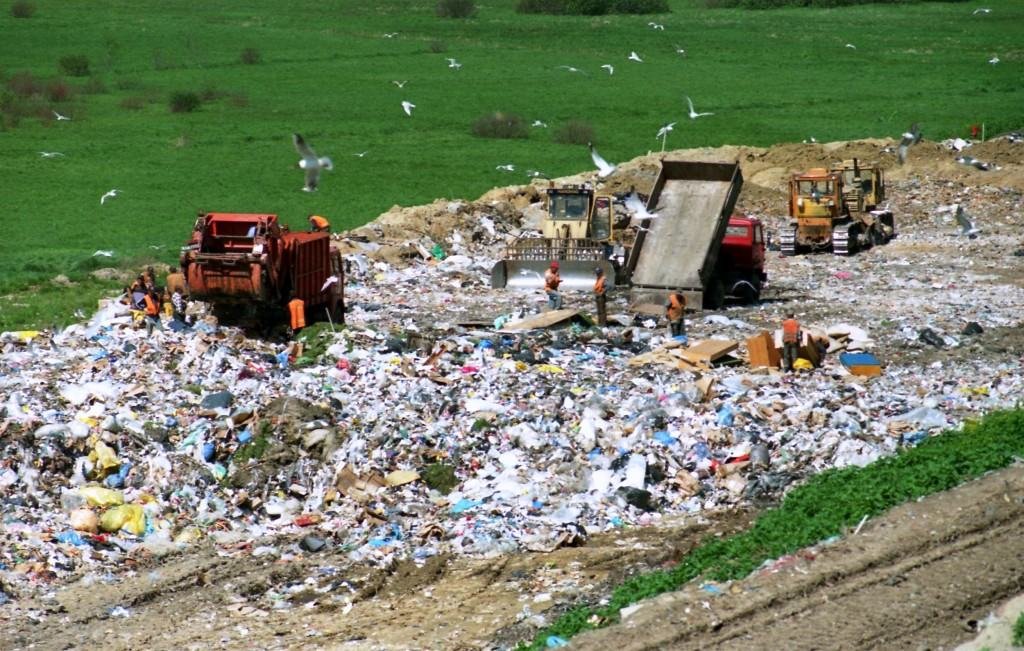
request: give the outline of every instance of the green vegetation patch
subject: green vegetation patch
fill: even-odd
[[[1015,646],[1024,646],[1024,613],[1021,613],[1016,620],[1013,626],[1012,633],[1012,644]]]
[[[567,639],[580,632],[616,621],[620,609],[642,600],[673,590],[700,576],[715,581],[728,581],[744,578],[764,563],[840,534],[866,516],[876,516],[902,503],[952,488],[983,473],[1005,467],[1024,454],[1024,410],[993,412],[979,422],[969,423],[960,431],[951,431],[924,441],[920,445],[862,468],[852,467],[824,471],[789,493],[779,507],[764,512],[747,532],[723,539],[709,540],[691,551],[673,569],[646,573],[630,579],[614,590],[607,605],[599,608],[583,606],[567,612],[529,643],[520,644],[520,649],[543,649],[549,635]],[[1024,623],[1019,619],[1013,630],[1024,638]]]
[[[458,480],[455,474],[454,467],[441,463],[434,463],[422,471],[421,475],[427,486],[443,494],[447,494],[458,485]]]

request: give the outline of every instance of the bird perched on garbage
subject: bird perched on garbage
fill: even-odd
[[[976,238],[977,234],[980,230],[974,225],[973,221],[969,219],[964,210],[962,204],[958,204],[956,210],[955,217],[957,222],[961,229],[961,235],[967,236],[971,239]]]
[[[978,160],[970,156],[960,156],[954,159],[955,161],[962,164],[971,166],[983,171],[987,171],[992,169],[992,164]]]
[[[918,123],[913,123],[909,131],[903,133],[902,138],[897,150],[898,160],[901,165],[905,163],[909,147],[920,142],[922,137]]]
[[[301,157],[298,163],[298,167],[305,171],[305,180],[303,191],[308,192],[313,192],[317,190],[321,170],[333,170],[333,164],[330,158],[326,157],[318,157],[312,149],[306,142],[301,135],[297,133],[293,133],[293,142],[296,150]]]
[[[614,173],[617,169],[617,165],[610,164],[602,157],[598,153],[591,142],[587,144],[590,151],[593,162],[598,168],[598,177],[603,179]]]

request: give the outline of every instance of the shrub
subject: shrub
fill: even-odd
[[[518,13],[559,15],[566,13],[566,0],[520,0],[516,9]]]
[[[555,142],[562,144],[584,145],[594,141],[594,129],[588,122],[581,120],[571,120],[556,130],[553,136]]]
[[[606,0],[567,0],[566,5],[566,13],[573,15],[591,15],[589,16],[602,15],[608,13],[610,3]]]
[[[240,56],[241,63],[248,65],[254,65],[261,62],[261,53],[255,48],[250,47],[242,50]]]
[[[119,102],[119,106],[124,109],[131,110],[140,110],[145,107],[147,102],[145,97],[138,95],[134,95],[124,98]]]
[[[58,67],[63,74],[76,77],[85,77],[90,75],[88,56],[80,54],[74,55],[67,55],[60,58],[58,62]]]
[[[101,78],[93,76],[88,79],[79,89],[82,93],[89,94],[101,94],[107,92],[107,87]]]
[[[55,103],[59,103],[67,101],[72,97],[72,88],[62,79],[59,78],[48,81],[46,87],[45,94],[48,100]]]
[[[473,16],[477,9],[474,0],[440,0],[437,5],[436,12],[439,17],[446,18],[468,18]]]
[[[169,105],[171,112],[177,113],[192,112],[198,109],[201,104],[201,99],[195,92],[187,91],[179,91],[174,93],[170,96]]]
[[[670,11],[667,0],[520,0],[517,6],[517,12],[524,13],[585,15],[666,13]],[[728,0],[726,1],[743,2],[749,0]],[[705,0],[709,2],[718,0]]]
[[[434,40],[428,45],[430,52],[438,54],[446,52],[447,48],[446,44],[442,41]]]
[[[42,81],[37,79],[29,72],[18,72],[13,74],[7,82],[7,87],[16,97],[25,98],[41,94],[43,90],[43,85]]]
[[[209,83],[200,91],[199,96],[200,99],[205,102],[215,101],[224,97],[228,94]]]
[[[1024,646],[1024,613],[1021,613],[1016,620],[1012,629],[1012,644],[1015,646]]]
[[[235,92],[237,93],[232,93],[229,97],[229,105],[240,108],[249,106],[249,99],[247,94],[239,92]]]
[[[25,19],[30,18],[34,15],[36,8],[34,4],[23,0],[19,0],[11,5],[10,13],[12,17]]]
[[[472,134],[479,137],[504,139],[523,138],[528,138],[528,129],[525,122],[521,116],[505,113],[500,111],[482,116],[473,123],[471,130]]]
[[[610,13],[621,14],[640,14],[669,13],[670,9],[667,0],[613,0],[611,4]]]

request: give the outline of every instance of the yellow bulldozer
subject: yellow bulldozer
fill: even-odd
[[[879,207],[885,197],[885,185],[882,169],[877,165],[862,166],[856,158],[835,164],[831,169],[815,168],[793,176],[790,182],[789,215],[791,222],[780,231],[781,254],[789,256],[802,252],[830,250],[837,255],[849,255],[889,241],[896,235],[893,212]]]
[[[506,257],[492,268],[491,286],[495,288],[539,287],[543,273],[554,259],[559,261],[563,289],[583,289],[593,286],[595,267],[603,268],[609,286],[616,283],[631,245],[632,232],[624,228],[629,222],[629,215],[617,215],[615,209],[616,197],[598,194],[588,185],[569,185],[558,188],[547,188],[545,199],[546,207],[540,237],[526,236],[519,238],[509,245]]]

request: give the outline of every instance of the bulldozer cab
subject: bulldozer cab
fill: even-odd
[[[834,167],[833,171],[841,174],[843,181],[843,197],[852,212],[866,212],[872,210],[884,201],[885,195],[883,172],[877,164],[868,166],[861,166],[857,159],[845,160]]]
[[[794,176],[790,184],[790,216],[795,219],[808,218],[831,218],[838,214],[842,201],[842,175],[823,170],[811,170],[806,174]]]
[[[543,225],[543,234],[544,238],[569,239],[587,239],[606,241],[612,237],[612,219],[613,215],[611,198],[606,196],[596,196],[591,188],[584,186],[569,186],[561,188],[552,188],[547,191],[547,217]]]

